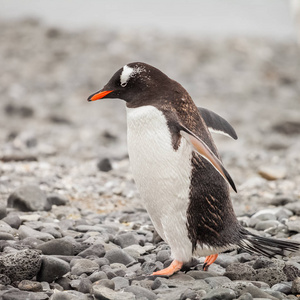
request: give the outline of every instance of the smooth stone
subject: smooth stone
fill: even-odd
[[[286,222],[286,226],[288,227],[289,231],[292,231],[300,233],[300,220],[290,220]]]
[[[10,214],[8,215],[4,218],[1,220],[3,221],[9,225],[13,228],[18,229],[22,223],[21,219],[20,218],[17,214]]]
[[[116,276],[118,277],[115,277],[111,279],[114,283],[115,285],[115,289],[116,291],[124,289],[129,286],[129,280],[127,278]]]
[[[188,299],[191,300],[195,300],[199,299],[198,295],[197,295],[196,291],[195,291],[191,289],[188,289],[180,295],[180,300],[184,300]]]
[[[300,216],[300,205],[299,201],[297,201],[295,202],[289,203],[284,206],[287,209],[291,211],[296,215]]]
[[[290,294],[292,289],[292,282],[281,282],[276,284],[271,287],[272,290],[280,292],[286,294]]]
[[[253,298],[262,298],[274,300],[276,300],[279,298],[276,298],[267,293],[260,289],[254,286],[248,286],[243,289],[243,293],[249,293],[251,294]]]
[[[61,195],[55,194],[51,194],[47,196],[47,199],[51,206],[52,205],[58,205],[56,206],[67,205],[69,202],[69,200],[63,196]]]
[[[77,291],[55,291],[51,297],[50,296],[50,300],[91,300],[89,296]]]
[[[7,210],[6,207],[7,209],[6,205],[0,205],[0,220],[6,217],[7,215]]]
[[[38,186],[34,185],[26,185],[28,186],[23,186],[14,191],[8,198],[7,202],[7,206],[15,208],[21,211],[49,211],[51,208],[51,206],[47,200],[47,198],[45,192],[41,190]]]
[[[42,227],[41,232],[50,234],[51,235],[56,239],[62,238],[62,233],[54,228],[52,227],[45,227],[47,228],[43,228]]]
[[[87,259],[77,259],[75,263],[71,269],[71,274],[79,276],[84,273],[89,275],[93,273],[94,272],[99,270],[99,265],[94,261]]]
[[[219,276],[215,277],[209,277],[204,279],[205,282],[209,284],[212,288],[216,288],[222,285],[223,284],[231,281],[228,277],[222,276]]]
[[[12,228],[12,227],[2,220],[0,220],[0,232],[4,233],[8,233],[12,235],[13,235],[17,232],[16,229]]]
[[[134,232],[128,232],[120,234],[114,237],[114,243],[118,245],[122,248],[125,248],[132,245],[139,245],[139,241]]]
[[[136,299],[133,293],[123,292],[118,293],[104,286],[98,285],[94,285],[92,289],[92,293],[95,297],[98,300],[134,300]]]
[[[97,285],[104,286],[113,290],[115,289],[115,285],[114,281],[113,281],[109,279],[101,279],[101,280],[94,282],[93,285]]]
[[[36,293],[25,291],[19,291],[11,290],[13,291],[9,291],[2,295],[2,300],[40,300],[44,300],[49,299],[49,296],[45,293]]]
[[[40,281],[52,282],[58,278],[62,277],[64,275],[70,271],[70,267],[68,263],[63,260],[60,259],[52,256],[43,256],[42,259],[42,264],[39,272],[37,275],[37,280]]]
[[[244,294],[239,297],[238,300],[253,300],[253,298],[251,294],[247,292],[247,293]]]
[[[137,256],[145,254],[147,250],[146,247],[141,246],[139,245],[133,244],[135,245],[131,245],[127,247],[123,248],[123,250],[131,256],[133,255],[130,255],[130,251],[134,251],[138,253],[139,255]]]
[[[189,270],[186,274],[194,278],[195,279],[206,279],[204,278],[219,276],[219,274],[212,272],[208,271],[192,270],[190,272]]]
[[[225,288],[217,288],[213,290],[208,292],[202,299],[203,300],[231,300],[236,298],[235,292],[233,290]]]
[[[88,277],[92,283],[93,283],[102,279],[107,279],[107,276],[105,272],[101,271],[97,271],[93,273]]]
[[[12,234],[4,232],[0,232],[0,240],[14,240],[14,236]]]
[[[10,278],[11,282],[18,281],[27,279],[29,280],[33,278],[38,272],[41,266],[41,259],[39,251],[27,249],[19,251],[13,253],[5,254],[0,257],[0,274],[3,274]]]
[[[233,263],[238,263],[238,261],[236,257],[234,256],[229,255],[225,254],[219,254],[215,262],[215,263],[220,265],[224,268],[225,268],[229,265]]]
[[[56,239],[49,241],[37,246],[36,248],[40,250],[46,255],[63,255],[70,256],[74,255],[74,253],[73,244],[69,241],[62,238],[60,239]]]
[[[270,228],[277,227],[282,224],[276,220],[268,220],[264,221],[260,221],[255,225],[255,229],[261,231],[266,230]]]
[[[80,282],[78,286],[78,291],[85,294],[89,294],[91,292],[92,288],[92,283],[89,278],[82,278],[81,280],[80,278]]]
[[[104,256],[106,252],[104,246],[101,244],[96,244],[92,245],[86,249],[77,254],[80,256],[84,258],[90,256],[102,257]]]
[[[21,225],[18,231],[19,231],[19,235],[20,239],[24,239],[28,237],[33,237],[37,239],[39,239],[43,241],[48,241],[54,239],[54,237],[48,233],[44,233],[33,229],[25,225]]]
[[[147,299],[151,300],[155,300],[157,298],[156,294],[149,290],[142,287],[136,286],[130,286],[126,288],[125,287],[124,291],[127,292],[134,294],[136,297],[138,299],[144,296]]]
[[[70,284],[71,280],[69,278],[65,277],[61,277],[55,280],[55,282],[59,284],[64,290],[70,290],[72,289]],[[47,283],[46,281],[45,283]]]
[[[43,291],[43,288],[41,283],[36,281],[24,280],[23,280],[18,284],[18,288],[21,290],[36,292],[40,292]]]
[[[277,166],[261,166],[258,171],[259,175],[265,179],[270,181],[275,180],[281,179],[285,178],[287,173],[286,168]]]
[[[156,259],[157,261],[164,262],[169,259],[170,259],[170,251],[168,250],[160,250],[157,254]]]
[[[112,165],[109,159],[108,158],[104,158],[100,160],[97,164],[98,169],[103,172],[107,172],[111,170],[112,170]]]
[[[110,263],[121,263],[125,265],[135,262],[136,261],[123,250],[121,249],[113,249],[107,251],[104,257],[108,259]]]

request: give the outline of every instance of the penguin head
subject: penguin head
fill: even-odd
[[[88,97],[87,101],[93,101],[105,98],[117,98],[125,100],[127,102],[127,106],[131,107],[150,104],[147,102],[164,94],[169,87],[172,80],[159,70],[147,64],[139,62],[135,62],[126,65],[115,73],[106,85],[100,90]]]

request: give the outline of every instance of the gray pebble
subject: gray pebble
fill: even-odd
[[[87,294],[91,292],[92,288],[92,283],[89,278],[83,278],[79,280],[81,281],[80,282],[78,286],[78,291],[82,293]]]
[[[163,263],[167,260],[170,259],[170,251],[168,250],[162,250],[158,252],[156,257],[157,261],[159,261]]]
[[[18,284],[18,288],[21,290],[27,291],[38,292],[43,291],[43,288],[41,283],[36,281],[24,280],[23,280]]]
[[[41,232],[47,233],[51,235],[55,238],[62,238],[62,233],[54,228],[52,227],[45,227],[47,228],[43,228],[42,227]]]
[[[71,242],[65,239],[61,238],[62,239],[56,239],[49,241],[37,246],[36,248],[40,250],[46,255],[63,255],[70,256],[74,255],[74,251],[73,246]]]
[[[64,292],[59,291],[55,291],[51,297],[50,296],[50,300],[90,300],[89,296],[77,291],[62,291]]]
[[[123,233],[116,236],[114,240],[114,243],[118,245],[122,248],[125,248],[132,245],[139,245],[139,241],[134,232],[125,232],[127,233]]]
[[[51,209],[51,206],[47,200],[46,194],[37,186],[35,185],[28,185],[19,188],[12,193],[9,197],[7,201],[7,206],[15,208],[21,211],[47,211]]]
[[[253,300],[253,298],[251,294],[247,292],[247,293],[244,294],[239,297],[238,300]]]
[[[300,277],[296,278],[294,281],[293,279],[292,286],[291,290],[293,294],[299,294],[300,292]]]
[[[69,290],[71,289],[71,285],[70,284],[71,280],[67,277],[63,277],[56,279],[56,281],[55,282],[59,284],[59,285],[63,287],[64,290]],[[44,283],[48,283],[46,282],[42,282],[42,284]]]
[[[50,204],[51,205],[56,205],[58,206],[63,205],[67,205],[69,201],[68,199],[61,195],[55,194],[51,194],[47,196],[47,200]]]
[[[12,234],[4,232],[0,232],[0,240],[14,240],[14,236]]]
[[[300,220],[290,220],[286,222],[286,226],[288,227],[289,231],[292,231],[300,233]]]
[[[189,289],[188,288],[185,292],[180,295],[180,300],[185,300],[189,299],[190,300],[194,300],[199,299],[197,295],[196,291]]]
[[[19,235],[20,239],[23,239],[27,237],[33,237],[37,239],[39,239],[43,241],[48,241],[54,239],[54,237],[48,233],[44,233],[33,229],[25,225],[21,225],[18,231],[19,231]]]
[[[94,272],[99,270],[99,265],[94,261],[87,259],[77,259],[73,267],[71,269],[71,274],[79,276],[84,273],[87,274],[91,274]]]
[[[194,278],[195,279],[204,279],[209,277],[220,276],[216,273],[215,273],[208,271],[194,270],[190,270],[192,271],[188,271],[186,274]]]
[[[78,252],[78,256],[85,257],[83,258],[90,256],[102,257],[104,256],[106,252],[103,245],[101,244],[96,244],[92,245],[86,249],[79,253]]]
[[[103,172],[107,172],[111,170],[112,170],[112,166],[110,160],[108,158],[104,158],[100,160],[97,164],[98,169]]]
[[[300,264],[295,262],[293,262],[287,261],[283,269],[284,272],[287,277],[287,281],[292,281],[298,277],[300,277]]]
[[[0,205],[0,220],[6,217],[7,215],[6,205]]]
[[[42,300],[50,299],[49,298],[49,296],[45,293],[36,293],[24,291],[19,291],[11,290],[13,291],[9,291],[4,294],[3,293],[2,300]]]
[[[125,292],[133,293],[136,297],[136,298],[139,299],[142,297],[146,297],[146,299],[153,300],[155,300],[157,298],[156,294],[149,290],[142,287],[136,286],[130,286],[124,289]]]
[[[102,279],[93,283],[93,286],[96,285],[104,286],[113,290],[115,289],[115,285],[114,281],[113,281],[109,279]]]
[[[290,294],[291,292],[292,286],[292,282],[280,282],[282,283],[278,283],[272,286],[271,288],[273,291],[277,291],[285,294]]]
[[[0,274],[3,274],[10,278],[11,282],[27,279],[32,279],[38,272],[40,268],[41,264],[41,259],[39,251],[26,249],[12,253],[0,256]]]
[[[2,220],[0,220],[0,232],[12,234],[10,235],[14,235],[17,231],[5,222]]]
[[[115,286],[115,290],[117,291],[125,288],[129,286],[129,280],[126,278],[117,276],[117,277],[112,278],[111,280],[114,282]]]
[[[121,263],[125,265],[127,265],[134,262],[135,260],[124,251],[121,249],[113,249],[107,251],[104,257],[108,259],[110,263]]]
[[[60,259],[52,256],[43,256],[42,259],[42,264],[39,272],[37,275],[37,280],[40,281],[45,281],[50,283],[56,279],[61,277],[70,271],[70,267],[68,263],[63,260]]]
[[[273,227],[278,227],[281,223],[276,220],[267,220],[263,221],[259,221],[255,226],[256,231],[257,230],[262,230],[260,231],[266,230]]]
[[[216,259],[215,263],[220,265],[224,268],[225,268],[229,265],[233,263],[238,263],[238,259],[234,256],[225,254],[220,254],[219,256],[218,254],[217,261]]]
[[[236,263],[228,266],[224,275],[225,276],[232,280],[252,280],[255,273],[254,269],[250,266],[246,264]]]
[[[107,276],[105,272],[101,271],[97,271],[93,273],[88,277],[92,283],[102,279],[107,279]]]
[[[13,213],[11,213],[4,218],[1,220],[3,221],[9,225],[13,228],[18,229],[22,223],[21,219],[20,218],[17,214]]]
[[[212,288],[216,288],[219,287],[219,286],[231,281],[228,277],[222,276],[219,276],[215,277],[209,277],[204,279],[205,282],[209,284]]]
[[[93,293],[96,299],[101,300],[135,300],[134,294],[125,292],[119,293],[116,292],[111,289],[104,286],[98,285],[94,285],[92,289],[92,293]]]
[[[216,299],[223,300],[228,300],[235,299],[236,297],[235,293],[233,290],[224,288],[217,288],[213,290],[208,292],[202,299],[203,300],[218,300]]]

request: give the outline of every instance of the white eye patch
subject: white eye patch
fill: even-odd
[[[122,87],[125,87],[127,84],[130,78],[137,74],[141,73],[145,69],[141,67],[136,67],[132,68],[126,65],[123,68],[123,70],[120,76],[120,83]]]
[[[134,69],[125,65],[123,68],[123,70],[120,76],[120,82],[122,87],[124,87],[128,84],[127,83],[134,72]]]

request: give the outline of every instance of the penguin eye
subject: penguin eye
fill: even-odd
[[[125,82],[121,83],[122,88],[123,87],[126,87],[127,86],[127,82]]]

